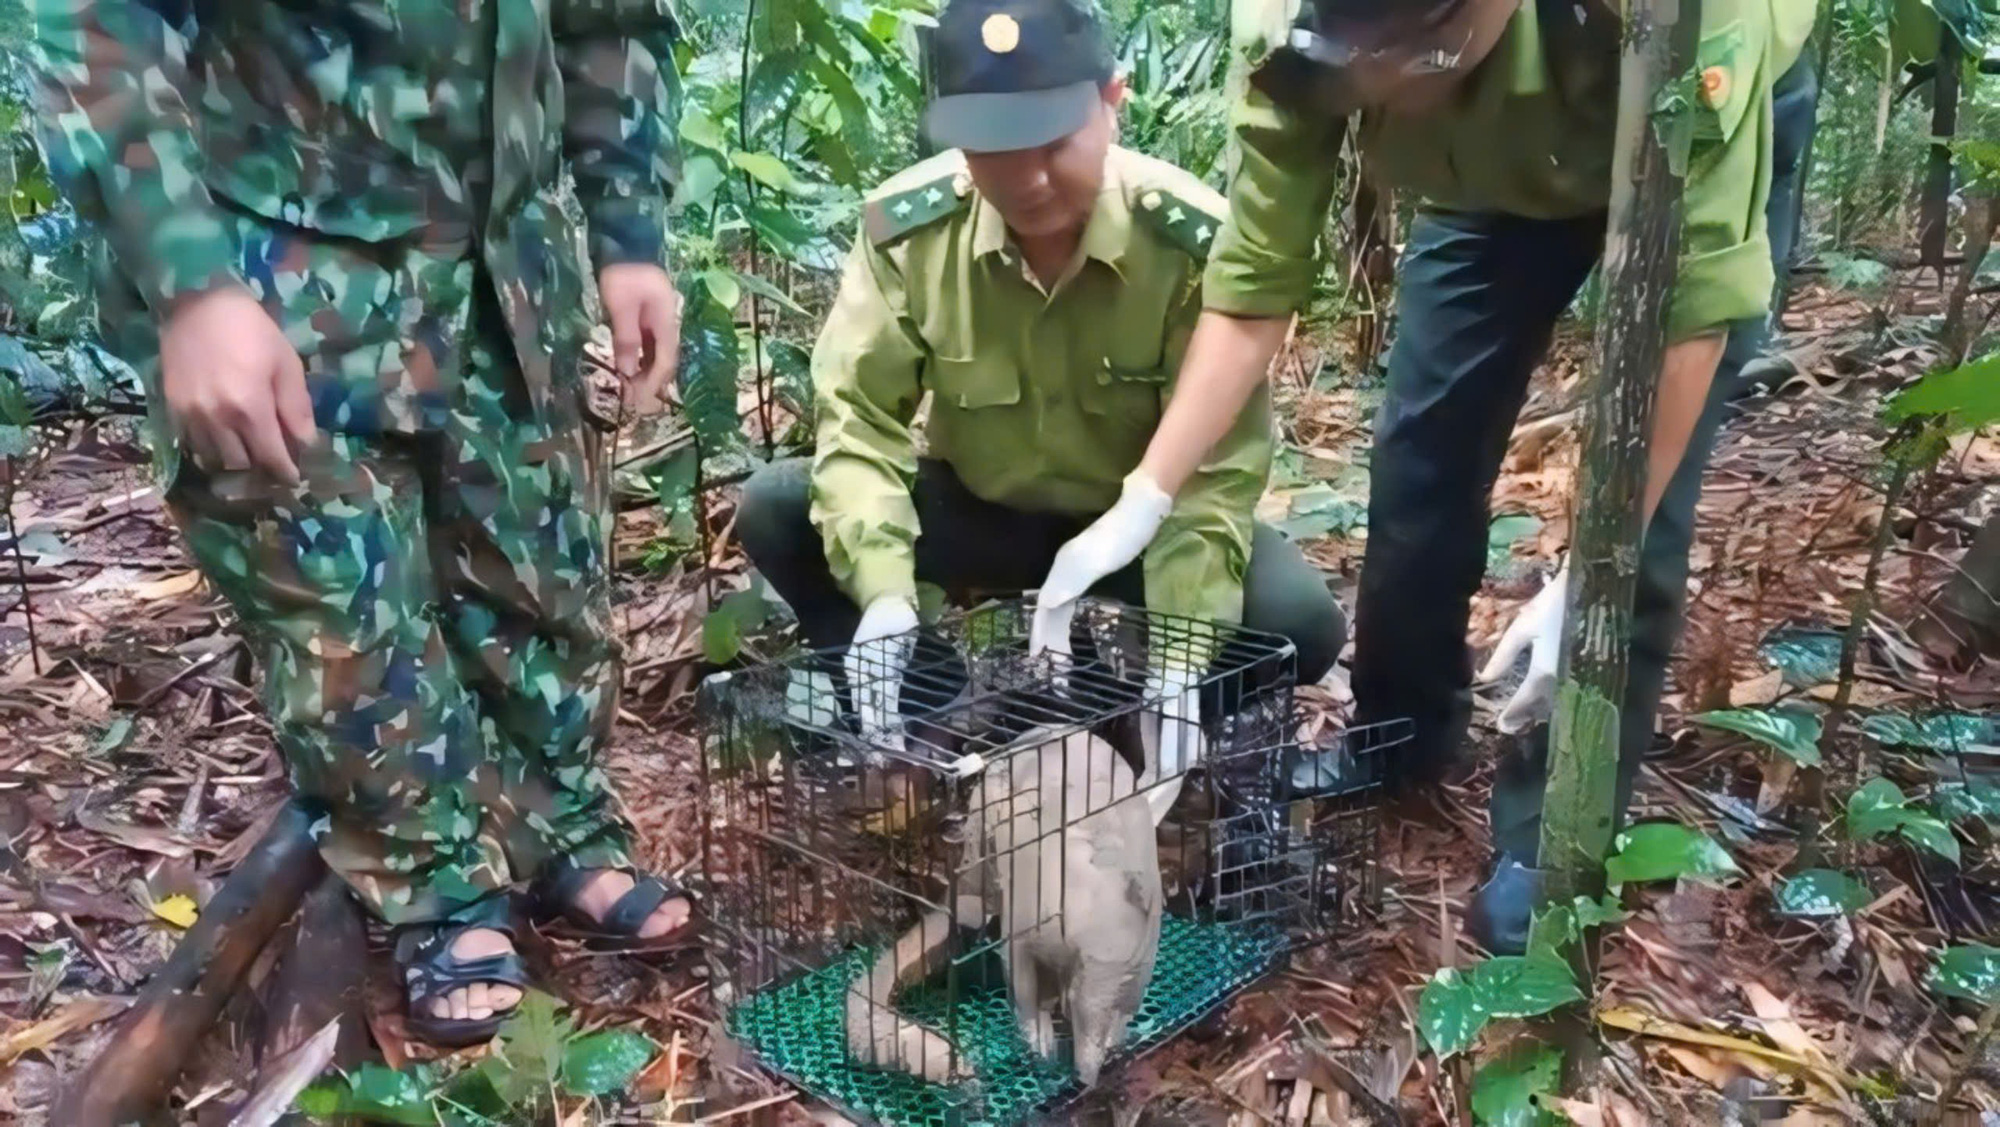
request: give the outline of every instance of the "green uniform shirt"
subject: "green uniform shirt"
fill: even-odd
[[[1360,116],[1359,137],[1372,170],[1387,184],[1417,193],[1429,206],[1551,219],[1582,216],[1608,205],[1615,128],[1619,44],[1617,22],[1598,12],[1588,25],[1551,16],[1572,11],[1567,3],[1525,0],[1501,39],[1445,107],[1415,119],[1371,111]],[[1698,58],[1699,92],[1683,194],[1684,222],[1680,269],[1668,316],[1670,338],[1682,340],[1764,312],[1774,283],[1765,220],[1772,156],[1772,86],[1802,51],[1815,15],[1814,0],[1705,0]],[[1246,317],[1286,315],[1304,304],[1317,271],[1315,252],[1340,176],[1334,156],[1343,124],[1338,118],[1283,110],[1253,88],[1232,113],[1240,160],[1229,190],[1230,215],[1206,272],[1205,307]],[[1261,27],[1250,33],[1269,44],[1282,29]]]
[[[671,0],[304,0],[196,5],[199,18],[175,23],[165,14],[187,6],[132,0],[30,0],[41,135],[52,171],[109,244],[99,272],[108,339],[144,374],[152,325],[184,294],[232,283],[262,295],[300,350],[321,426],[358,434],[437,428],[456,385],[480,266],[534,396],[574,390],[592,317],[585,308],[584,271],[616,263],[664,262],[666,210],[675,178],[679,83],[672,54],[678,33]],[[567,218],[558,186],[566,169],[586,221],[581,231]],[[284,293],[282,278],[300,273],[316,283]]]
[[[1073,264],[1048,293],[1034,280],[996,209],[974,192],[961,155],[950,151],[907,170],[875,192],[812,362],[819,409],[812,512],[836,580],[862,606],[883,595],[914,595],[914,543],[920,529],[909,491],[917,465],[912,423],[928,392],[928,453],[947,462],[971,491],[982,499],[1026,510],[1095,516],[1117,501],[1123,477],[1136,467],[1164,409],[1196,318],[1203,260],[1221,222],[1225,201],[1190,175],[1164,163],[1114,146],[1108,157],[1104,187]],[[1269,396],[1261,394],[1186,489],[1144,558],[1147,602],[1156,611],[1238,621],[1255,507],[1267,481],[1273,445]]]

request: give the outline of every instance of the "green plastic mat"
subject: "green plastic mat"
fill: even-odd
[[[1019,1034],[1004,984],[996,982],[976,990],[961,990],[956,1015],[957,1043],[977,1079],[957,1086],[936,1085],[907,1074],[858,1066],[850,1062],[844,1039],[844,998],[850,984],[867,971],[877,952],[863,948],[820,970],[747,999],[728,1015],[731,1035],[795,1084],[853,1116],[891,1127],[1007,1127],[1046,1107],[1073,1087],[1075,1077],[1067,1061],[1037,1060]],[[1287,947],[1283,936],[1267,928],[1225,923],[1197,923],[1171,916],[1164,918],[1154,976],[1124,1045],[1125,1057],[1150,1047],[1199,1018],[1270,969]],[[897,1009],[911,1018],[945,1029],[944,991],[919,986],[896,999]]]

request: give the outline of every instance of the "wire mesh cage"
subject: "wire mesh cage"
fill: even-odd
[[[858,1120],[887,1124],[1014,1123],[1089,1086],[1101,1065],[1160,1043],[1269,971],[1297,945],[1334,939],[1372,905],[1377,889],[1374,789],[1363,781],[1333,798],[1300,799],[1292,648],[1270,636],[1085,599],[1070,625],[1068,652],[1029,653],[1031,607],[1018,600],[986,604],[849,656],[818,651],[709,679],[702,693],[711,979],[727,1033],[776,1071]],[[862,736],[855,702],[893,699],[895,723]],[[1360,764],[1387,742],[1377,733],[1347,749]],[[1160,669],[1203,670],[1163,689]]]

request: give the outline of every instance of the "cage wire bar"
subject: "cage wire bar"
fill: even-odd
[[[1016,598],[950,614],[914,633],[898,696],[899,723],[888,738],[859,736],[852,702],[891,675],[880,648],[864,649],[852,685],[839,651],[815,651],[710,678],[702,687],[704,842],[711,981],[726,1033],[783,1076],[857,1120],[888,1125],[1013,1124],[1078,1094],[1067,1034],[1048,1056],[1033,1050],[1017,1020],[1006,969],[1012,946],[1064,935],[1108,909],[1060,886],[1068,853],[1094,831],[1133,826],[1151,798],[1173,801],[1154,831],[1164,912],[1151,979],[1115,1059],[1126,1059],[1171,1037],[1274,968],[1298,946],[1334,940],[1376,904],[1379,893],[1377,787],[1380,752],[1408,737],[1407,723],[1348,732],[1343,749],[1358,782],[1334,797],[1296,794],[1297,745],[1293,650],[1282,638],[1085,599],[1071,622],[1070,654],[1029,654],[1030,603]],[[1190,771],[1139,779],[1169,724],[1147,672],[1165,666],[1205,670],[1196,684],[1203,752]]]

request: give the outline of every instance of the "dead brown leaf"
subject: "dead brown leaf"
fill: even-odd
[[[63,1007],[47,1018],[24,1026],[0,1038],[0,1065],[8,1064],[26,1053],[49,1047],[71,1033],[90,1027],[124,1010],[129,1003],[127,998],[99,996],[78,1000]]]

